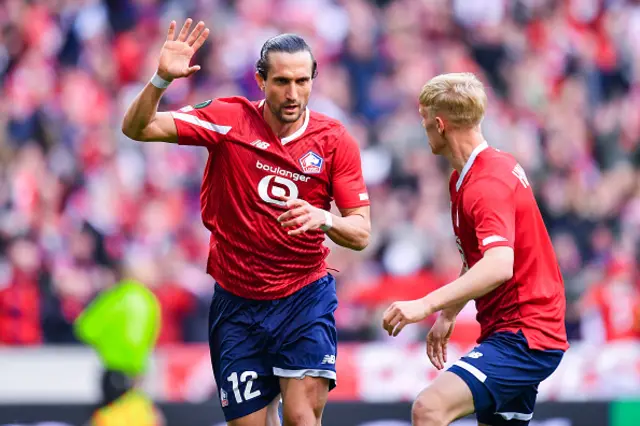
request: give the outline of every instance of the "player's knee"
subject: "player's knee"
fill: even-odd
[[[444,426],[448,425],[447,413],[443,408],[439,397],[432,393],[422,392],[415,401],[412,407],[412,424],[415,426]]]
[[[318,420],[316,415],[312,407],[295,407],[287,410],[285,407],[284,420],[284,426],[316,426]]]

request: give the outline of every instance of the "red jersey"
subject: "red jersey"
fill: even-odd
[[[334,199],[339,209],[347,209],[370,205],[362,173],[358,144],[339,122],[321,114],[307,110],[302,128],[286,138],[279,139],[263,118],[263,102],[254,103],[240,97],[218,99],[172,112],[177,129],[179,144],[205,146],[209,152],[201,190],[201,210],[203,223],[211,233],[207,272],[227,291],[249,299],[272,300],[289,295],[327,274],[325,260],[329,250],[324,246],[325,234],[321,230],[311,231],[298,236],[289,236],[276,219],[285,211],[283,202],[276,198],[282,196],[302,199],[316,207],[327,210]]]
[[[481,326],[481,334],[478,343],[497,331],[523,331],[531,349],[557,349],[566,350],[568,346],[565,325],[566,304],[563,281],[551,241],[543,221],[533,193],[523,169],[512,156],[489,147],[485,142],[476,148],[460,173],[454,171],[450,179],[451,212],[456,241],[466,269],[470,268],[480,260],[488,249],[500,246],[511,247],[514,251],[514,266],[513,277],[491,292],[476,300],[477,318]]]
[[[634,279],[631,265],[617,262],[610,267],[609,276],[589,289],[583,297],[583,303],[587,314],[594,311],[599,313],[604,330],[606,341],[635,340],[640,339],[640,329],[639,325],[640,313],[640,293]]]

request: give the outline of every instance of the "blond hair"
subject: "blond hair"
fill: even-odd
[[[456,128],[472,128],[478,126],[484,116],[487,100],[483,84],[471,73],[450,73],[439,75],[433,78],[423,86],[419,98],[420,105],[426,108],[433,114],[442,114]]]

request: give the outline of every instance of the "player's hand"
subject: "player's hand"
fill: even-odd
[[[310,230],[316,230],[325,224],[326,220],[324,210],[318,208],[311,205],[307,202],[301,199],[292,199],[288,197],[280,197],[285,204],[287,211],[278,217],[278,221],[283,228],[293,228],[288,230],[288,234],[293,236],[302,234]]]
[[[201,69],[199,65],[190,66],[190,61],[197,50],[203,45],[209,34],[209,29],[205,27],[204,22],[200,21],[190,33],[189,32],[193,21],[189,18],[185,22],[177,38],[175,37],[176,21],[170,23],[166,40],[161,50],[157,74],[162,78],[169,81],[178,78],[187,77]]]
[[[424,319],[432,313],[430,308],[424,299],[416,299],[418,300],[393,302],[384,313],[383,318],[383,328],[393,337],[397,336],[407,324],[418,322]]]
[[[455,318],[451,319],[441,313],[438,317],[428,334],[427,339],[427,354],[430,361],[436,369],[441,370],[443,369],[447,360],[447,346],[455,326]]]

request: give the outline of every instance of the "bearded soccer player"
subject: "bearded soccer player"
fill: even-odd
[[[394,302],[384,313],[383,326],[390,335],[397,335],[406,324],[417,322],[436,312],[440,313],[427,338],[427,356],[437,369],[442,370],[447,360],[446,349],[457,315],[469,300],[475,300],[482,332],[476,348],[456,362],[417,397],[412,410],[413,424],[417,426],[444,426],[459,418],[475,412],[480,426],[523,426],[532,420],[538,385],[555,371],[568,347],[565,326],[565,299],[564,286],[550,238],[544,224],[529,182],[523,169],[512,156],[489,146],[481,133],[480,124],[485,112],[487,99],[482,83],[472,74],[445,74],[434,78],[421,89],[419,110],[432,152],[445,157],[454,169],[449,184],[453,229],[463,263],[462,274],[458,279],[418,300]]]
[[[276,36],[265,43],[256,67],[256,82],[266,96],[261,102],[251,102],[241,97],[219,98],[171,112],[157,112],[158,102],[173,79],[188,77],[200,69],[189,64],[196,50],[202,46],[210,31],[200,21],[190,33],[192,21],[187,20],[176,39],[174,21],[170,24],[167,39],[161,51],[157,72],[129,107],[123,122],[123,131],[128,137],[140,141],[158,141],[206,147],[209,154],[204,174],[201,196],[203,223],[211,234],[207,270],[216,282],[209,318],[211,359],[223,411],[228,424],[236,426],[278,424],[278,403],[282,395],[284,424],[289,425],[315,425],[320,423],[329,390],[335,386],[337,337],[334,316],[337,303],[334,277],[327,273],[325,262],[328,250],[323,244],[326,235],[336,243],[354,250],[362,250],[367,246],[370,234],[369,199],[362,175],[358,144],[338,121],[309,110],[307,106],[317,66],[309,47],[301,37],[289,34]],[[336,216],[328,212],[333,199],[342,215]]]

